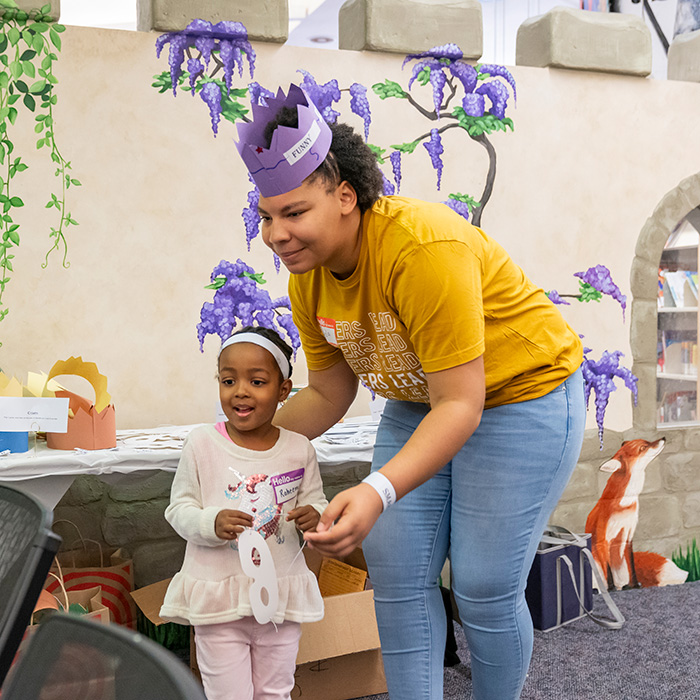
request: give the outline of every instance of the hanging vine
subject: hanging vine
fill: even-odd
[[[38,137],[35,148],[48,150],[51,160],[56,166],[55,175],[60,183],[58,193],[52,193],[44,208],[58,210],[58,223],[50,229],[51,246],[42,264],[43,268],[47,267],[50,254],[56,251],[63,252],[62,266],[68,268],[66,230],[78,224],[66,207],[66,192],[72,186],[80,186],[80,182],[69,174],[71,163],[65,160],[56,143],[53,109],[57,102],[55,87],[58,81],[52,70],[61,49],[61,35],[66,27],[55,22],[50,16],[51,6],[47,4],[38,9],[27,12],[18,8],[14,0],[0,0],[0,61],[3,67],[0,73],[0,208],[0,322],[4,319],[9,311],[3,300],[4,293],[13,271],[14,250],[20,245],[21,226],[15,219],[16,211],[25,205],[24,199],[14,193],[14,178],[28,168],[16,151],[10,134],[21,112],[27,111],[34,114],[34,130]]]

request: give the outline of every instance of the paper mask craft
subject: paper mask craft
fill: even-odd
[[[95,363],[84,362],[80,356],[56,362],[49,373],[49,379],[63,375],[74,375],[82,377],[91,384],[95,392],[95,403],[68,390],[55,391],[56,397],[68,397],[70,409],[67,433],[55,433],[47,432],[47,447],[54,449],[71,450],[75,448],[90,450],[110,448],[116,446],[116,427],[114,407],[111,403],[111,397],[107,390],[107,378],[99,372]]]
[[[300,186],[305,179],[318,168],[325,158],[330,148],[332,137],[330,129],[311,100],[301,88],[292,84],[286,97],[280,87],[276,98],[266,98],[266,105],[252,104],[253,122],[237,125],[239,140],[236,146],[251,176],[263,197],[270,197],[288,192]],[[274,119],[282,107],[297,108],[298,128],[278,126],[273,133],[268,150],[264,134],[267,124]]]

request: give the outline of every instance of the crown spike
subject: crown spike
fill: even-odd
[[[237,125],[239,139],[236,146],[251,176],[264,198],[286,193],[300,186],[305,179],[319,167],[329,151],[332,138],[331,130],[308,95],[297,85],[291,84],[286,96],[279,87],[276,97],[266,99],[266,105],[252,104],[253,122]],[[272,121],[283,107],[297,107],[298,127],[278,126],[274,131],[268,148],[264,135],[267,124]]]

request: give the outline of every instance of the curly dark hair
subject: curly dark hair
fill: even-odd
[[[283,353],[289,362],[289,376],[291,379],[292,369],[291,359],[293,354],[293,350],[291,346],[273,329],[265,327],[253,326],[247,326],[232,334],[232,337],[244,333],[254,333],[260,335],[274,343]]]
[[[374,155],[360,135],[355,133],[352,127],[343,123],[328,123],[332,136],[330,151],[320,166],[306,179],[310,183],[320,177],[327,183],[329,193],[343,181],[347,181],[353,188],[357,195],[359,209],[364,213],[383,195],[383,177]],[[268,149],[274,130],[280,125],[298,128],[297,108],[283,107],[266,126],[264,133],[265,142]]]

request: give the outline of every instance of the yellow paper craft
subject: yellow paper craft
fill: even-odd
[[[9,377],[0,371],[0,396],[5,397],[11,397],[15,398],[23,396],[23,391],[21,383],[14,377]]]
[[[28,378],[26,383],[23,388],[23,396],[28,397],[55,397],[57,391],[65,389],[59,383],[51,379],[43,372],[38,373],[28,372]]]
[[[72,392],[62,389],[55,392],[56,397],[69,397],[69,416],[67,433],[47,433],[47,444],[48,448],[69,450],[79,448],[90,450],[116,447],[116,427],[114,406],[110,403],[111,397],[107,390],[107,378],[100,373],[94,362],[84,362],[80,356],[56,362],[48,374],[49,380],[62,375],[75,375],[86,379],[92,386],[95,392],[95,401],[93,402]]]

